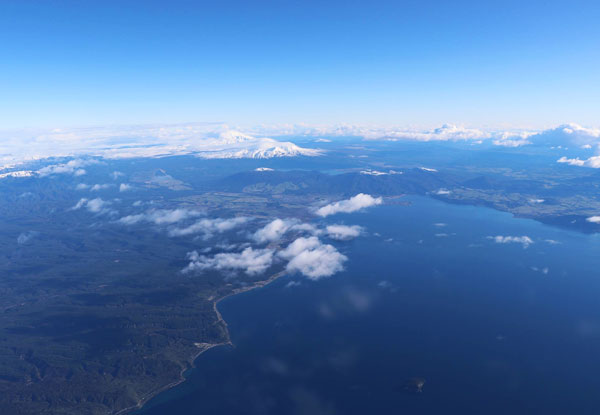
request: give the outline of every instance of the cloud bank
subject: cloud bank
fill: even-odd
[[[191,123],[176,125],[155,125],[67,129],[14,131],[0,131],[0,169],[12,167],[21,163],[50,158],[76,157],[75,160],[42,168],[37,173],[42,177],[57,174],[84,175],[85,171],[84,167],[92,161],[81,161],[80,157],[98,157],[114,159],[184,155],[193,155],[203,158],[262,158],[304,156],[316,156],[322,154],[320,150],[300,147],[290,141],[281,141],[266,137],[258,137],[233,130],[223,123]]]

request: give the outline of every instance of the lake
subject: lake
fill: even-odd
[[[234,346],[214,348],[199,357],[186,382],[152,399],[140,413],[145,415],[172,414],[232,415],[237,414],[393,414],[600,414],[600,238],[552,227],[482,207],[451,205],[425,197],[405,197],[410,206],[389,205],[354,214],[340,214],[327,219],[327,223],[361,224],[367,234],[352,241],[333,244],[348,257],[344,272],[313,282],[299,275],[281,277],[269,286],[224,299],[218,306],[229,326]],[[532,244],[523,239],[489,238],[497,236],[530,237]],[[415,386],[415,378],[425,380],[421,393]]]

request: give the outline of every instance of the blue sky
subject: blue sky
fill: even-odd
[[[478,127],[544,127],[571,121],[590,126],[600,125],[600,6],[595,2],[561,1],[328,1],[160,1],[1,1],[0,10],[0,128],[57,127],[114,124],[218,121],[246,125],[265,123],[297,123],[320,124],[348,123],[431,127],[447,122]]]

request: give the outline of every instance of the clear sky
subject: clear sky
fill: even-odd
[[[480,127],[544,127],[570,121],[592,126],[600,126],[600,6],[598,1],[306,1],[124,1],[0,0],[0,128],[45,127],[140,123],[171,123],[197,121],[222,121],[234,124],[285,123],[331,124],[344,122],[412,126],[435,126],[448,122]]]

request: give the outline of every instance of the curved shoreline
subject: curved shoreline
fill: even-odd
[[[224,325],[226,336],[226,341],[218,343],[195,343],[199,347],[203,348],[189,360],[189,367],[182,368],[179,379],[166,385],[161,387],[157,390],[149,393],[139,399],[135,405],[111,413],[111,415],[125,415],[134,411],[143,409],[144,405],[153,398],[162,393],[177,386],[186,381],[184,374],[187,370],[196,368],[195,361],[200,355],[213,348],[218,346],[229,345],[234,345],[231,341],[227,323],[223,318],[218,308],[218,303],[223,300],[229,297],[266,286],[287,273],[285,271],[281,271],[264,280],[259,281],[252,285],[235,289],[230,293],[213,300],[213,309],[217,316],[217,321]]]

